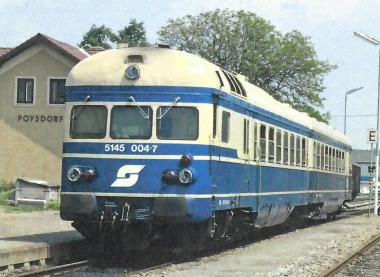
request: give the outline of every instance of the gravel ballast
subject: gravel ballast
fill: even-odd
[[[368,241],[380,234],[380,216],[372,215],[361,215],[344,218],[322,224],[280,235],[221,253],[199,259],[195,261],[177,264],[143,273],[137,276],[251,276],[318,276],[323,272],[359,249]]]

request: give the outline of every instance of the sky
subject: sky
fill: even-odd
[[[322,112],[330,111],[332,118],[329,123],[342,133],[344,128],[345,93],[351,89],[363,87],[364,88],[347,96],[347,123],[346,134],[352,139],[354,149],[370,149],[367,136],[370,129],[376,129],[379,74],[380,62],[380,47],[372,45],[354,36],[353,31],[361,32],[380,41],[380,1],[376,0],[213,0],[113,0],[106,1],[101,0],[0,0],[0,47],[15,47],[36,34],[41,33],[74,46],[80,43],[83,36],[93,25],[104,25],[116,32],[128,25],[132,18],[144,23],[149,43],[156,43],[158,38],[157,32],[166,25],[168,19],[179,18],[189,14],[195,16],[201,13],[217,9],[242,10],[254,13],[268,21],[284,34],[293,30],[297,30],[309,37],[315,48],[318,58],[338,67],[325,77],[324,84],[326,88],[321,97],[326,98]]]

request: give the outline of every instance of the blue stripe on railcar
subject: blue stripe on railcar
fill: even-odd
[[[180,96],[182,103],[212,103],[216,100],[211,97],[211,95],[219,95],[218,105],[239,113],[244,114],[248,111],[252,117],[267,123],[275,125],[288,130],[314,139],[321,140],[334,146],[348,150],[352,148],[340,142],[311,130],[307,127],[292,121],[256,106],[228,93],[211,88],[191,87],[152,86],[74,86],[66,88],[66,102],[79,102],[84,101],[83,94],[91,94],[91,102],[120,102],[125,103],[129,101],[127,96],[134,96],[137,101],[141,101],[138,96],[144,96],[143,102],[171,102],[174,96]]]
[[[231,148],[208,145],[196,144],[165,143],[153,143],[148,140],[144,141],[140,140],[134,143],[129,142],[125,144],[122,140],[112,141],[111,141],[95,143],[96,142],[65,142],[63,145],[63,153],[68,154],[96,154],[100,155],[102,154],[125,155],[133,154],[144,155],[152,155],[154,149],[154,155],[170,155],[195,154],[198,156],[206,156],[219,154],[222,156],[232,158],[237,158],[237,150]],[[113,144],[123,144],[125,149],[123,152],[111,152],[106,151],[106,145]],[[144,149],[138,152],[134,150],[134,146],[143,144]]]

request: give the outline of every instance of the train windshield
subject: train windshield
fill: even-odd
[[[197,109],[192,107],[179,107],[165,106],[159,108],[157,112],[157,135],[159,139],[172,140],[195,140],[198,138],[199,120],[199,113]]]
[[[150,107],[142,106],[117,106],[112,109],[111,116],[111,137],[117,139],[147,139],[151,138],[152,134],[152,110]]]
[[[95,139],[104,138],[106,133],[107,113],[107,108],[104,106],[86,106],[80,105],[78,106],[74,106],[71,113],[70,132],[70,137],[76,139]]]

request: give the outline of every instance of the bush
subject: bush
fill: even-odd
[[[50,201],[50,203],[48,203],[47,209],[52,210],[59,210],[60,208],[60,204],[59,200],[52,200],[54,201]]]
[[[6,182],[3,180],[1,180],[0,183],[0,193],[3,192],[8,192],[12,190],[13,189],[15,189],[15,183],[13,182]]]
[[[0,205],[4,205],[6,204],[6,200],[10,200],[9,199],[11,195],[11,191],[0,191]]]

